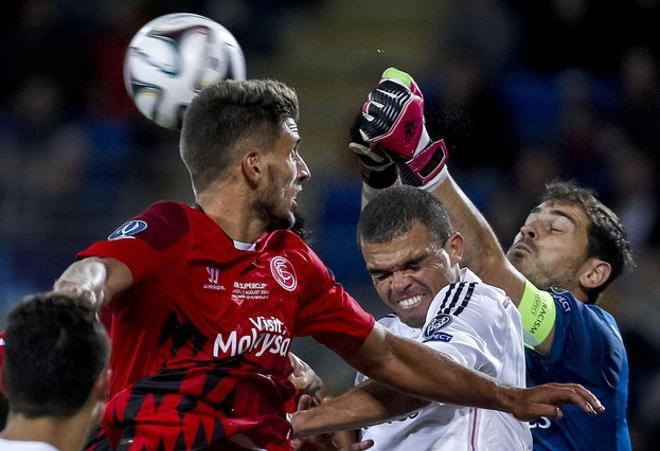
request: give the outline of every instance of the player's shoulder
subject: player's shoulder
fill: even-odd
[[[612,315],[600,307],[592,303],[586,303],[579,300],[569,291],[559,287],[552,287],[544,291],[546,291],[560,308],[566,313],[588,314],[601,319],[609,323],[617,323]]]
[[[261,247],[266,251],[270,252],[281,253],[294,261],[294,263],[306,265],[311,264],[320,264],[320,259],[308,245],[302,237],[289,230],[277,230],[268,233],[263,239],[265,241]]]
[[[117,227],[107,238],[108,242],[130,238],[138,238],[148,242],[157,249],[166,248],[188,232],[190,228],[189,212],[192,208],[176,201],[159,201],[150,205],[140,213]]]
[[[460,280],[445,287],[437,294],[433,302],[433,306],[437,313],[452,315],[459,315],[468,308],[472,309],[477,308],[481,310],[501,310],[507,307],[510,301],[505,292],[501,289],[485,283],[467,268],[462,268]]]
[[[181,202],[170,200],[158,200],[149,205],[141,214],[156,215],[164,217],[169,217],[186,216],[192,214],[195,212],[202,212],[190,206]]]
[[[165,200],[155,201],[134,218],[133,220],[149,221],[155,224],[168,225],[176,225],[180,223],[189,223],[188,216],[192,214],[195,210],[191,207],[185,204],[175,201]]]

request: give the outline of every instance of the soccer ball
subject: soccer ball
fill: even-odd
[[[176,13],[162,16],[151,21],[142,27],[131,40],[124,60],[124,79],[127,90],[139,111],[145,116],[161,126],[172,129],[179,129],[185,110],[195,96],[205,87],[225,79],[245,80],[245,59],[238,42],[229,31],[217,23],[203,16],[185,13]]]

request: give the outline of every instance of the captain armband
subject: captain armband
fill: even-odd
[[[518,308],[521,316],[525,347],[534,348],[544,342],[551,332],[555,324],[556,314],[556,310],[555,303],[550,293],[538,289],[530,281],[525,281],[525,286],[523,295]]]

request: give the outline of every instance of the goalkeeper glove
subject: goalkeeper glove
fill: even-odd
[[[447,174],[446,166],[448,151],[443,140],[432,142],[425,128],[423,111],[424,103],[422,92],[409,74],[390,67],[383,73],[381,81],[375,90],[370,93],[367,101],[363,106],[362,113],[365,120],[359,127],[359,134],[372,144],[371,148],[374,153],[383,152],[391,156],[399,170],[399,174],[403,183],[428,189],[434,186],[445,178]]]
[[[365,121],[362,114],[358,114],[350,130],[350,140],[348,147],[358,158],[362,178],[365,184],[374,189],[384,189],[394,184],[397,179],[397,170],[392,159],[386,153],[371,148],[370,144],[361,129]]]

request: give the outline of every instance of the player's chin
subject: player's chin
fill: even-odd
[[[525,257],[525,252],[514,248],[515,249],[509,249],[509,250],[506,254],[507,259],[518,269],[517,265],[521,264],[523,261]]]
[[[394,306],[393,309],[402,322],[411,327],[420,328],[424,325],[426,318],[426,314],[429,306],[420,305],[423,303],[421,303],[413,307],[407,308],[403,308],[399,306]]]

